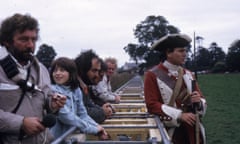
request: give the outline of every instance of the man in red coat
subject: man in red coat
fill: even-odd
[[[206,110],[206,101],[199,88],[194,77],[190,71],[182,67],[185,61],[186,57],[186,47],[190,45],[191,39],[189,36],[182,34],[170,34],[163,37],[156,42],[151,49],[159,51],[162,55],[162,62],[149,70],[145,73],[144,90],[145,97],[146,103],[149,113],[159,115],[165,126],[171,139],[174,144],[206,144],[204,128],[198,118],[201,117],[205,114]]]

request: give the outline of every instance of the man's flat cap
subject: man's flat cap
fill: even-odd
[[[175,48],[180,47],[180,48],[188,46],[192,40],[191,39],[188,35],[184,34],[169,34],[161,38],[154,43],[151,48],[153,50],[161,51],[162,52],[166,50],[167,49],[171,48]]]

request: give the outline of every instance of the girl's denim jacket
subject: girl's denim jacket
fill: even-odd
[[[55,137],[56,138],[60,136],[65,133],[68,129],[74,126],[78,127],[81,132],[84,133],[93,134],[97,134],[98,132],[97,126],[98,124],[88,115],[82,99],[83,96],[81,91],[80,88],[74,89],[76,90],[71,90],[69,87],[61,85],[52,85],[52,90],[56,92],[66,96],[67,98],[66,103],[63,108],[60,109],[58,113],[57,120],[56,124],[51,128],[51,131]]]

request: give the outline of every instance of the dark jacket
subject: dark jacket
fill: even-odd
[[[103,108],[99,106],[93,102],[90,96],[89,89],[84,82],[80,80],[80,87],[83,93],[83,101],[87,111],[88,115],[98,123],[101,124],[106,119],[105,114]]]

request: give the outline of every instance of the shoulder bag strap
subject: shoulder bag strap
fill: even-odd
[[[180,91],[182,85],[183,79],[183,69],[181,66],[178,71],[178,78],[176,84],[174,88],[173,93],[170,100],[169,105],[168,103],[169,106],[173,106],[176,98]]]

